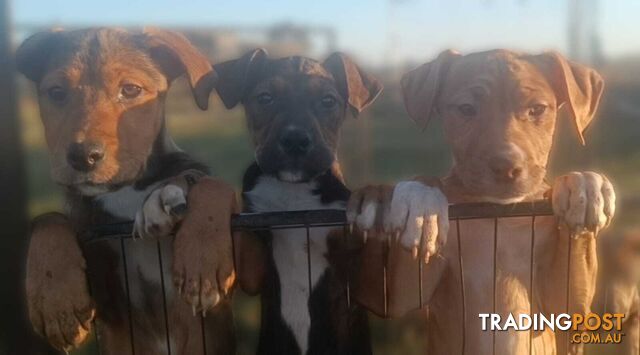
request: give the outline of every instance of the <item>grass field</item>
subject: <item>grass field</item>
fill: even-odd
[[[369,110],[356,119],[349,119],[343,132],[340,156],[348,185],[355,187],[371,181],[391,181],[419,174],[438,176],[443,174],[450,165],[450,159],[440,131],[439,122],[433,122],[425,133],[414,126],[405,113],[396,87],[388,85],[382,98]],[[635,117],[620,116],[611,105],[605,103],[599,119],[586,135],[590,146],[583,148],[578,145],[576,135],[566,119],[561,122],[552,159],[551,176],[574,169],[592,168],[607,173],[615,183],[623,200],[635,201],[640,195],[640,145],[637,140],[640,135],[640,124]],[[245,129],[245,124],[240,108],[226,112],[216,100],[208,112],[199,111],[185,93],[184,83],[179,83],[170,95],[167,114],[170,129],[179,146],[213,168],[218,175],[239,187],[244,168],[251,162],[253,155]],[[61,193],[49,178],[48,163],[35,101],[32,96],[33,90],[27,89],[21,100],[23,138],[27,149],[30,213],[34,215],[48,211],[62,209]],[[390,321],[372,320],[376,352],[380,354],[422,354],[424,325],[418,316]],[[235,299],[236,319],[241,354],[251,354],[255,344],[259,313],[257,299],[244,296],[238,291]],[[640,204],[631,202],[628,209],[621,208],[616,223],[618,229],[634,224]],[[620,88],[620,95],[630,95],[630,99],[640,91],[633,88]]]

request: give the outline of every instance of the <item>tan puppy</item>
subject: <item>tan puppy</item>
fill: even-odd
[[[580,138],[594,116],[603,88],[603,81],[596,72],[553,53],[530,55],[503,50],[494,50],[465,56],[449,51],[405,75],[402,80],[405,104],[410,116],[422,126],[435,116],[443,119],[446,138],[453,150],[454,166],[445,178],[400,182],[394,187],[368,187],[352,195],[347,216],[363,230],[381,231],[380,236],[395,236],[404,248],[392,244],[387,263],[388,309],[384,309],[378,290],[383,288],[379,270],[371,265],[381,265],[383,256],[378,240],[368,243],[364,257],[365,261],[357,298],[375,312],[395,316],[418,307],[418,266],[411,256],[419,253],[427,263],[423,275],[423,302],[430,305],[428,342],[431,354],[520,354],[529,352],[529,332],[500,332],[482,331],[479,313],[499,313],[504,321],[509,313],[589,313],[594,293],[597,268],[595,237],[598,231],[608,225],[614,213],[615,195],[606,177],[592,172],[576,172],[557,178],[552,188],[555,217],[538,217],[535,222],[535,243],[531,251],[531,218],[501,219],[496,226],[493,219],[460,221],[460,245],[456,225],[449,229],[447,203],[486,202],[509,203],[539,199],[550,189],[544,180],[559,108],[564,105],[574,122]],[[539,354],[566,353],[567,337],[547,332],[533,334],[533,352]],[[534,270],[529,269],[531,253],[534,261]],[[494,227],[499,234],[494,245]],[[460,274],[464,277],[464,291],[461,286]],[[467,295],[463,307],[462,291]],[[464,266],[458,262],[461,252]],[[570,262],[570,276],[565,272]]]

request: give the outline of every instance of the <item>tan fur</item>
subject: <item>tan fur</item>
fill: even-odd
[[[625,313],[622,326],[623,340],[623,345],[595,345],[587,347],[587,353],[601,351],[603,347],[618,354],[638,354],[640,343],[640,324],[639,320],[640,302],[640,295],[638,287],[640,280],[640,231],[636,229],[630,229],[615,235],[611,235],[599,240],[598,247],[599,261],[601,268],[598,278],[598,283],[592,311],[599,313]]]
[[[171,82],[180,75],[187,74],[198,107],[205,109],[216,77],[208,60],[180,34],[150,28],[139,34],[104,28],[39,33],[26,40],[16,52],[18,70],[37,85],[41,116],[51,159],[53,180],[78,194],[88,187],[104,192],[115,186],[132,184],[141,176],[152,150],[163,155],[175,149],[164,131],[164,106],[166,93]],[[84,259],[76,236],[95,221],[83,219],[83,210],[71,220],[60,214],[44,215],[35,222],[28,254],[26,281],[30,317],[35,329],[60,351],[78,347],[88,336],[96,310],[89,294]],[[204,179],[193,186],[195,192],[187,197],[190,208],[175,238],[173,260],[174,276],[189,303],[200,302],[217,303],[212,298],[212,290],[220,290],[224,296],[230,295],[235,279],[229,224],[230,214],[237,210],[233,188],[218,179]],[[193,315],[191,306],[175,296],[168,310],[172,336],[174,353],[187,354],[202,353],[201,320]],[[206,354],[228,353],[235,348],[230,301],[225,297],[205,320],[204,334],[209,339]],[[115,309],[98,309],[98,319],[106,323],[99,328],[102,349],[111,354],[130,353],[129,323],[123,320],[122,307]],[[105,147],[104,159],[91,171],[83,172],[71,167],[67,156],[70,145],[95,142]],[[142,326],[134,330],[136,352],[144,354],[156,353],[161,346],[145,328],[156,328],[165,321],[144,313],[134,315],[134,323]],[[109,269],[109,265],[95,265],[105,260],[105,245],[84,247],[85,254],[100,258],[87,260],[97,269]],[[128,99],[121,94],[126,83],[141,87],[140,95]],[[60,87],[67,95],[60,103],[50,96],[50,89]],[[162,309],[159,295],[151,295],[153,306]],[[183,177],[173,181],[188,191]],[[161,245],[171,247],[171,240],[163,239]],[[114,288],[103,293],[117,293]],[[78,203],[78,197],[68,203]],[[163,147],[153,146],[158,141]]]
[[[206,108],[206,101],[214,83],[214,74],[208,61],[180,35],[152,28],[144,33],[133,34],[121,30],[107,29],[88,30],[43,32],[36,34],[25,41],[16,53],[18,69],[37,84],[40,114],[45,130],[45,136],[51,161],[53,178],[57,183],[68,186],[87,184],[100,185],[130,180],[142,171],[147,155],[142,154],[135,148],[141,146],[152,146],[162,127],[164,113],[164,100],[171,80],[186,72],[189,76],[196,101],[202,108]],[[104,159],[95,170],[85,173],[73,170],[67,163],[67,152],[70,144],[95,141],[105,147]],[[125,99],[118,94],[124,84],[133,84],[142,88],[141,94],[133,99]],[[50,89],[60,87],[67,95],[63,103],[54,102],[48,95]],[[123,137],[123,131],[136,130],[136,137]]]
[[[452,148],[454,164],[448,176],[441,179],[418,178],[423,184],[440,188],[451,203],[488,201],[506,203],[540,199],[549,188],[544,181],[559,107],[563,104],[568,107],[580,136],[593,117],[603,88],[602,80],[595,71],[568,61],[554,53],[532,55],[496,50],[463,56],[451,51],[444,52],[434,60],[406,74],[402,81],[405,103],[410,116],[423,126],[434,117],[443,119],[445,136]],[[594,294],[597,263],[594,232],[584,232],[577,240],[571,240],[574,231],[554,217],[537,217],[535,223],[534,268],[530,271],[531,239],[531,217],[499,219],[496,280],[493,273],[494,219],[451,221],[447,243],[436,258],[422,267],[423,298],[430,311],[428,331],[429,354],[461,353],[463,324],[460,256],[462,260],[466,297],[465,354],[484,354],[493,352],[492,332],[481,332],[479,313],[493,313],[494,293],[492,285],[496,282],[495,311],[505,318],[507,313],[589,313]],[[376,313],[383,314],[385,305],[380,296],[379,265],[386,263],[388,290],[388,316],[399,316],[418,307],[420,262],[392,240],[387,261],[377,242],[367,242],[357,298]],[[529,354],[529,334],[525,332],[506,332],[496,334],[496,354]],[[534,354],[567,353],[565,333],[534,333],[532,348]],[[365,198],[355,192],[356,199],[378,198],[382,214],[391,207],[379,197],[384,192],[365,192]],[[539,114],[533,114],[532,108],[540,103],[545,109]],[[466,104],[471,104],[474,110],[470,112]],[[572,184],[565,179],[558,184]],[[570,261],[570,276],[566,271]],[[529,284],[533,271],[533,285]],[[383,191],[390,187],[380,186]]]

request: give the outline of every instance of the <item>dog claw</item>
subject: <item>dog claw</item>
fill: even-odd
[[[418,255],[418,247],[416,246],[414,246],[412,250],[412,255],[414,259],[416,259]]]
[[[349,225],[349,234],[353,234],[354,226],[354,224],[352,223],[350,224]]]
[[[401,235],[400,231],[396,231],[394,234],[395,243],[398,243],[400,239],[400,233]]]
[[[366,245],[368,238],[368,231],[364,230],[366,231],[363,231],[363,240]]]
[[[197,309],[195,305],[193,305],[192,308],[193,316],[195,317],[197,314]]]
[[[203,309],[201,313],[203,318],[207,317],[206,316],[207,311],[204,309]]]

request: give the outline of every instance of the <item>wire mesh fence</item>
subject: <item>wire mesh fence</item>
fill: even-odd
[[[493,290],[492,313],[498,313],[497,304],[498,289],[497,285],[498,271],[498,227],[499,221],[506,218],[523,217],[530,218],[531,227],[530,231],[529,280],[529,292],[533,295],[534,285],[534,265],[535,261],[534,248],[536,241],[536,218],[554,215],[550,202],[545,200],[504,205],[489,203],[466,203],[449,205],[449,221],[455,225],[455,236],[457,243],[458,267],[459,271],[461,308],[462,319],[460,332],[462,343],[462,354],[471,354],[475,352],[465,344],[466,335],[468,295],[466,291],[461,243],[460,222],[465,220],[484,219],[493,220],[492,270],[493,274]],[[323,210],[289,211],[261,213],[246,213],[233,216],[231,221],[232,231],[268,231],[284,229],[303,229],[299,236],[306,239],[308,287],[311,291],[312,270],[310,259],[311,251],[310,230],[314,228],[327,227],[342,228],[346,243],[353,237],[352,228],[348,225],[345,210],[328,209]],[[131,296],[129,274],[126,258],[127,253],[126,240],[131,237],[132,223],[117,223],[97,226],[83,239],[84,243],[95,243],[118,240],[120,244],[120,250],[123,259],[122,263],[129,316],[128,322],[131,345],[131,354],[135,354],[134,327],[131,317]],[[166,339],[166,354],[175,353],[170,340],[171,331],[167,309],[166,281],[163,275],[163,255],[160,241],[156,242],[158,266],[161,277],[164,332]],[[418,283],[417,307],[426,309],[425,314],[429,314],[428,305],[423,300],[423,261],[417,260],[419,276]],[[382,269],[383,287],[381,291],[386,317],[388,308],[387,269],[384,265]],[[347,278],[345,295],[349,308],[353,302],[350,282]],[[533,331],[529,331],[529,354],[533,354]],[[496,331],[492,335],[492,353],[496,354]],[[570,295],[567,286],[566,307],[568,313]],[[205,350],[204,322],[201,322],[203,345]],[[569,238],[568,254],[571,254],[571,238]],[[571,339],[567,334],[567,348]],[[566,271],[569,276],[570,262]]]

